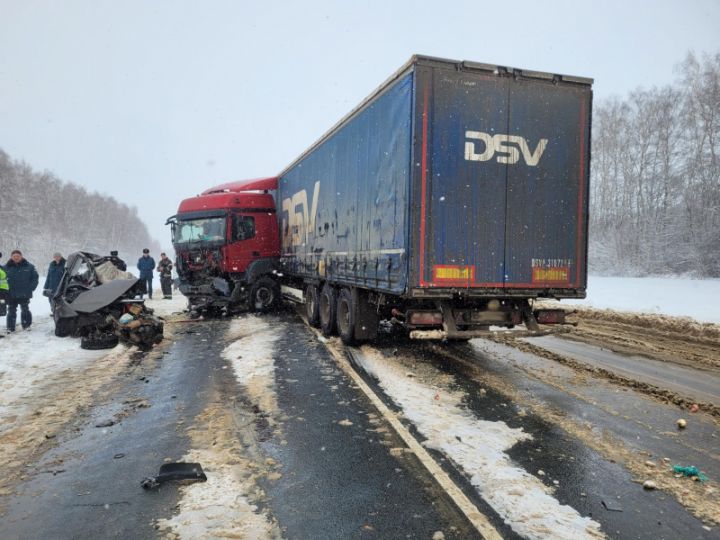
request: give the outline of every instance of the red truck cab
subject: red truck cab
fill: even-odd
[[[266,178],[223,184],[209,189],[196,196],[181,201],[177,213],[166,221],[172,228],[172,239],[176,254],[176,267],[180,280],[180,290],[189,300],[191,311],[222,310],[237,304],[249,303],[260,308],[277,301],[279,294],[275,280],[261,280],[263,276],[273,272],[280,254],[279,235],[275,203],[272,192],[277,189],[277,177]]]

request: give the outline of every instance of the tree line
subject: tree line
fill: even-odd
[[[614,98],[601,101],[594,106],[592,135],[590,242],[590,271],[595,273],[637,275],[685,274],[707,277],[720,277],[720,53],[699,58],[690,53],[677,69],[678,77],[675,83],[659,88],[637,90],[624,99]]]
[[[110,250],[118,250],[120,257],[133,261],[140,255],[143,248],[148,247],[154,253],[159,253],[160,246],[150,235],[146,226],[137,214],[137,209],[119,202],[112,197],[89,191],[71,182],[62,181],[51,172],[37,172],[24,162],[13,160],[0,148],[0,250],[3,254],[3,264],[9,257],[11,250],[20,249],[26,258],[37,265],[39,273],[43,273],[54,252],[60,252],[65,256],[76,251],[88,251],[100,254],[108,254]]]

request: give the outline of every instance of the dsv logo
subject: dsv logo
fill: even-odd
[[[307,192],[303,189],[282,201],[283,224],[282,243],[283,248],[302,245],[307,243],[314,232],[320,188],[320,182],[316,181],[314,185],[311,207],[309,206]]]
[[[542,137],[532,153],[526,139],[520,136],[500,134],[491,135],[487,133],[475,131],[465,131],[466,140],[464,151],[465,160],[472,161],[489,161],[497,154],[497,163],[514,164],[518,162],[521,154],[528,166],[537,166],[542,155],[549,140]],[[484,148],[482,146],[478,149],[478,145],[475,141],[482,141]],[[478,153],[479,149],[483,151]]]

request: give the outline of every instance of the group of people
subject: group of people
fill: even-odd
[[[152,299],[153,295],[152,283],[153,275],[153,270],[156,270],[160,275],[161,288],[164,299],[172,299],[172,272],[173,266],[172,261],[168,258],[164,252],[160,254],[161,258],[157,266],[154,259],[150,256],[149,249],[145,248],[142,255],[138,261],[137,266],[140,273],[139,278],[144,284],[149,298]]]
[[[30,310],[30,301],[39,283],[39,276],[35,266],[26,259],[20,250],[15,249],[5,264],[0,264],[0,317],[6,316],[7,333],[13,333],[16,329],[18,306],[20,310],[20,320],[22,329],[29,330],[32,324],[32,314]],[[152,283],[154,270],[158,272],[164,299],[172,299],[172,262],[163,252],[157,267],[147,247],[138,261],[137,266],[140,273],[140,279],[149,298],[153,297]],[[56,290],[64,274],[66,261],[61,253],[55,253],[49,265],[43,289],[50,292],[49,297]],[[128,266],[119,258],[117,251],[111,251],[109,259],[119,270],[126,271]],[[0,262],[3,254],[0,253]]]

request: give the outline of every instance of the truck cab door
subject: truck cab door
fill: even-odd
[[[249,264],[256,259],[261,257],[262,253],[260,242],[257,235],[255,216],[243,214],[232,214],[228,222],[228,245],[227,249],[228,269],[230,273],[238,273],[245,272]]]

